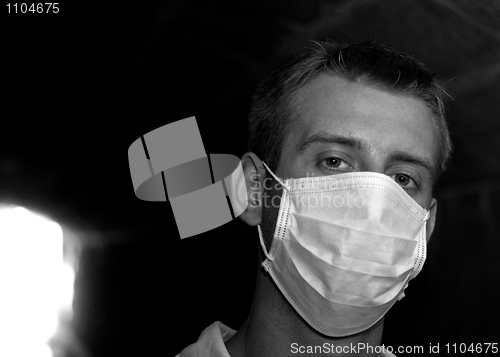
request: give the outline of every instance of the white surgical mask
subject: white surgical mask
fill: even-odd
[[[283,187],[278,219],[270,251],[266,251],[260,226],[258,226],[261,244],[267,258],[262,264],[286,298],[300,315],[316,330],[325,335],[337,337],[351,335],[368,329],[381,319],[397,300],[402,298],[409,281],[421,271],[426,255],[426,223],[430,213],[417,203],[397,183],[386,175],[370,172],[354,172],[327,176],[293,179],[282,181],[264,164],[267,170]]]

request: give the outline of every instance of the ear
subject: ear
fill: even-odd
[[[432,198],[430,208],[430,216],[426,224],[427,224],[426,230],[427,234],[427,243],[429,242],[434,229],[436,216],[437,208],[437,200],[434,198]]]
[[[260,159],[255,154],[250,152],[243,155],[241,159],[241,163],[245,180],[247,191],[248,206],[245,210],[239,217],[241,219],[250,226],[254,226],[261,224],[262,212],[262,204],[263,186],[266,175],[266,171]]]

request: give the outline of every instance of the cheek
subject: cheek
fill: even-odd
[[[432,192],[430,189],[418,195],[418,197],[413,197],[416,202],[422,207],[427,210],[430,210],[432,201]]]
[[[264,241],[267,249],[270,250],[272,241],[278,218],[281,200],[282,190],[275,190],[274,185],[278,183],[273,180],[273,188],[269,190],[265,190],[262,200],[262,228],[264,236]]]

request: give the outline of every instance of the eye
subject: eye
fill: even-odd
[[[400,173],[394,175],[393,179],[401,186],[405,189],[413,189],[418,188],[418,186],[415,180],[410,176],[406,174]]]
[[[345,161],[337,157],[329,157],[322,160],[321,159],[320,166],[323,168],[330,171],[337,171],[341,170],[352,169],[352,167]]]

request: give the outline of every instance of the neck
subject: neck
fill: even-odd
[[[274,356],[278,357],[302,355],[301,354],[348,356],[376,356],[375,347],[380,345],[383,329],[383,319],[369,329],[358,334],[345,337],[328,337],[317,332],[313,329],[297,314],[279,291],[268,274],[261,269],[259,275],[252,307],[249,317],[234,336],[225,343],[231,357],[249,357]]]

